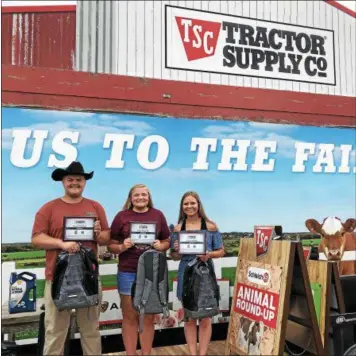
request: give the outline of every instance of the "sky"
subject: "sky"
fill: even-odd
[[[253,231],[253,225],[271,224],[282,225],[285,232],[305,232],[304,220],[315,217],[319,221],[328,216],[337,216],[343,219],[356,216],[356,173],[348,173],[317,173],[311,172],[318,156],[311,154],[304,173],[291,172],[295,157],[294,142],[332,143],[336,145],[347,144],[356,148],[355,130],[350,129],[314,127],[245,122],[234,122],[207,120],[195,120],[116,114],[82,113],[13,108],[2,108],[2,232],[3,242],[29,242],[34,217],[37,210],[48,201],[63,195],[62,183],[52,181],[50,175],[54,168],[48,167],[48,160],[52,150],[52,140],[54,135],[65,130],[80,132],[79,142],[76,146],[78,153],[77,159],[82,162],[86,171],[94,171],[94,178],[87,183],[84,196],[101,202],[106,211],[109,224],[123,205],[131,186],[137,183],[145,183],[150,188],[155,206],[164,213],[169,223],[177,223],[180,199],[185,191],[194,190],[199,193],[208,217],[217,223],[221,231]],[[222,153],[221,138],[277,141],[277,152],[269,156],[275,159],[274,172],[251,171],[251,165],[255,158],[255,148],[250,146],[247,156],[248,171],[222,171],[217,169]],[[37,165],[27,168],[19,168],[12,163],[10,156],[13,145],[12,137],[13,129],[50,130]],[[169,156],[163,166],[155,170],[148,170],[141,167],[137,159],[139,145],[144,138],[151,135],[160,135],[169,142]],[[123,157],[125,163],[123,168],[105,168],[105,162],[110,159],[111,148],[103,148],[104,137],[106,133],[135,134],[133,148],[125,150]],[[192,137],[218,138],[216,152],[209,153],[209,170],[195,172],[192,168],[198,153],[190,151]],[[24,158],[31,158],[34,139],[29,139]],[[336,166],[340,163],[340,151],[336,150],[334,157]],[[154,144],[149,156],[152,161],[157,151]],[[353,152],[351,165],[355,167],[355,152]],[[64,158],[57,154],[58,159]]]
[[[12,0],[14,1],[2,1],[2,6],[13,6],[34,5],[48,5],[46,4],[54,5],[75,4],[76,4],[76,1],[64,1],[66,0],[60,1],[33,1],[29,0],[25,1],[18,1]],[[350,9],[354,11],[356,11],[356,1],[352,0],[338,0],[335,2],[337,2]]]

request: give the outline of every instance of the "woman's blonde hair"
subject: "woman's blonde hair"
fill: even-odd
[[[194,197],[197,201],[198,205],[198,215],[206,221],[211,223],[214,225],[216,224],[210,220],[207,216],[204,210],[202,202],[197,192],[191,191],[187,191],[189,192],[184,193],[181,199],[180,206],[179,216],[178,220],[178,224],[182,223],[186,219],[186,215],[183,210],[183,205],[184,199],[189,196],[190,196]]]
[[[123,207],[123,210],[131,210],[133,209],[132,198],[133,191],[137,188],[144,188],[147,190],[149,197],[148,206],[149,208],[153,208],[153,203],[150,191],[146,185],[142,184],[135,184],[130,190],[128,194],[128,196]]]

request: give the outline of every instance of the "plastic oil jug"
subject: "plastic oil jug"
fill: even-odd
[[[36,311],[36,275],[32,273],[28,272],[23,272],[19,274],[13,272],[10,277],[9,304],[9,312],[10,314],[26,312],[32,312]]]

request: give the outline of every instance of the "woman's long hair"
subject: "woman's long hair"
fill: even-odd
[[[197,193],[193,191],[189,191],[185,193],[184,193],[181,199],[180,206],[179,216],[178,220],[178,224],[183,223],[183,222],[186,218],[186,215],[183,210],[183,203],[185,198],[189,196],[190,196],[194,197],[197,201],[198,205],[198,213],[199,217],[203,218],[204,220],[209,222],[215,225],[215,223],[210,220],[207,216],[204,210],[202,202],[198,194],[199,193]]]
[[[144,188],[147,190],[149,197],[148,206],[149,208],[153,208],[153,203],[150,191],[146,185],[142,184],[135,184],[130,190],[128,194],[128,196],[123,207],[123,210],[132,210],[133,208],[132,199],[132,195],[133,191],[137,188]]]

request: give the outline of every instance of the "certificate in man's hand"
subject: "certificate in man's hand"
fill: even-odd
[[[97,217],[85,217],[64,217],[63,230],[63,241],[76,241],[78,242],[83,241],[95,241],[94,225]]]
[[[206,235],[205,231],[183,231],[179,232],[178,243],[179,248],[178,251],[179,254],[187,254],[202,255],[206,254]]]

